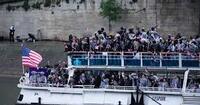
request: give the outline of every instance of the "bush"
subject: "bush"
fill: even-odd
[[[22,6],[22,8],[26,11],[28,11],[30,9],[29,0],[25,0]]]
[[[44,7],[50,7],[51,5],[51,0],[45,0]]]

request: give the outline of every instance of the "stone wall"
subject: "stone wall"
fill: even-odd
[[[14,24],[16,28],[16,35],[26,38],[28,33],[32,33],[36,35],[39,39],[53,39],[66,40],[69,34],[73,34],[79,36],[90,33],[93,33],[102,27],[108,28],[108,20],[101,17],[99,14],[100,9],[99,8],[101,0],[85,0],[85,2],[80,4],[78,0],[70,0],[69,4],[63,1],[61,4],[61,7],[55,6],[50,7],[52,8],[44,8],[44,6],[41,10],[33,9],[26,12],[21,8],[10,12],[6,10],[6,4],[0,6],[0,36],[4,36],[8,37],[9,27]],[[198,33],[199,17],[199,10],[200,0],[139,0],[135,3],[129,3],[133,0],[119,0],[119,2],[123,8],[127,10],[127,13],[122,14],[122,18],[120,21],[113,23],[113,31],[118,30],[122,26],[127,27],[138,27],[151,28],[149,27],[158,25],[158,31],[164,35],[171,34],[175,34],[179,32],[184,32],[184,35],[195,35]],[[15,5],[14,3],[9,5]]]
[[[200,1],[198,0],[156,0],[158,1],[157,5],[157,15],[158,19],[157,23],[160,24],[160,31],[166,34],[169,33],[185,32],[183,34],[187,36],[196,35],[199,31],[199,22],[200,14],[199,16],[200,10]]]

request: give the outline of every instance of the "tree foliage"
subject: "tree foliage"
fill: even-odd
[[[101,10],[100,14],[104,17],[109,19],[111,21],[116,21],[121,18],[120,17],[120,16],[122,9],[119,5],[117,1],[115,0],[103,0],[101,3],[101,7],[100,5]]]
[[[25,11],[28,11],[30,9],[29,0],[25,0],[22,6],[22,9],[23,7]]]
[[[121,18],[120,13],[121,15],[122,9],[117,1],[118,0],[103,0],[101,3],[100,9],[101,7],[100,15],[104,16],[103,17],[108,19],[109,21],[109,28],[111,28],[111,21],[116,21]]]

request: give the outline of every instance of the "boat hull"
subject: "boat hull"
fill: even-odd
[[[37,105],[41,102],[41,105],[121,105],[130,105],[131,103],[135,103],[138,98],[138,103],[143,103],[143,105],[158,105],[159,102],[163,105],[182,105],[183,101],[182,93],[178,92],[174,92],[154,91],[146,91],[145,90],[143,94],[140,93],[137,99],[136,91],[134,90],[111,89],[93,89],[73,88],[68,88],[48,87],[33,87],[23,86],[22,85],[20,94],[16,105]],[[157,101],[158,103],[155,102]]]

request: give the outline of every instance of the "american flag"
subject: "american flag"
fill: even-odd
[[[38,53],[34,51],[24,47],[22,49],[22,65],[29,67],[38,67],[39,64],[42,60],[42,56]]]

